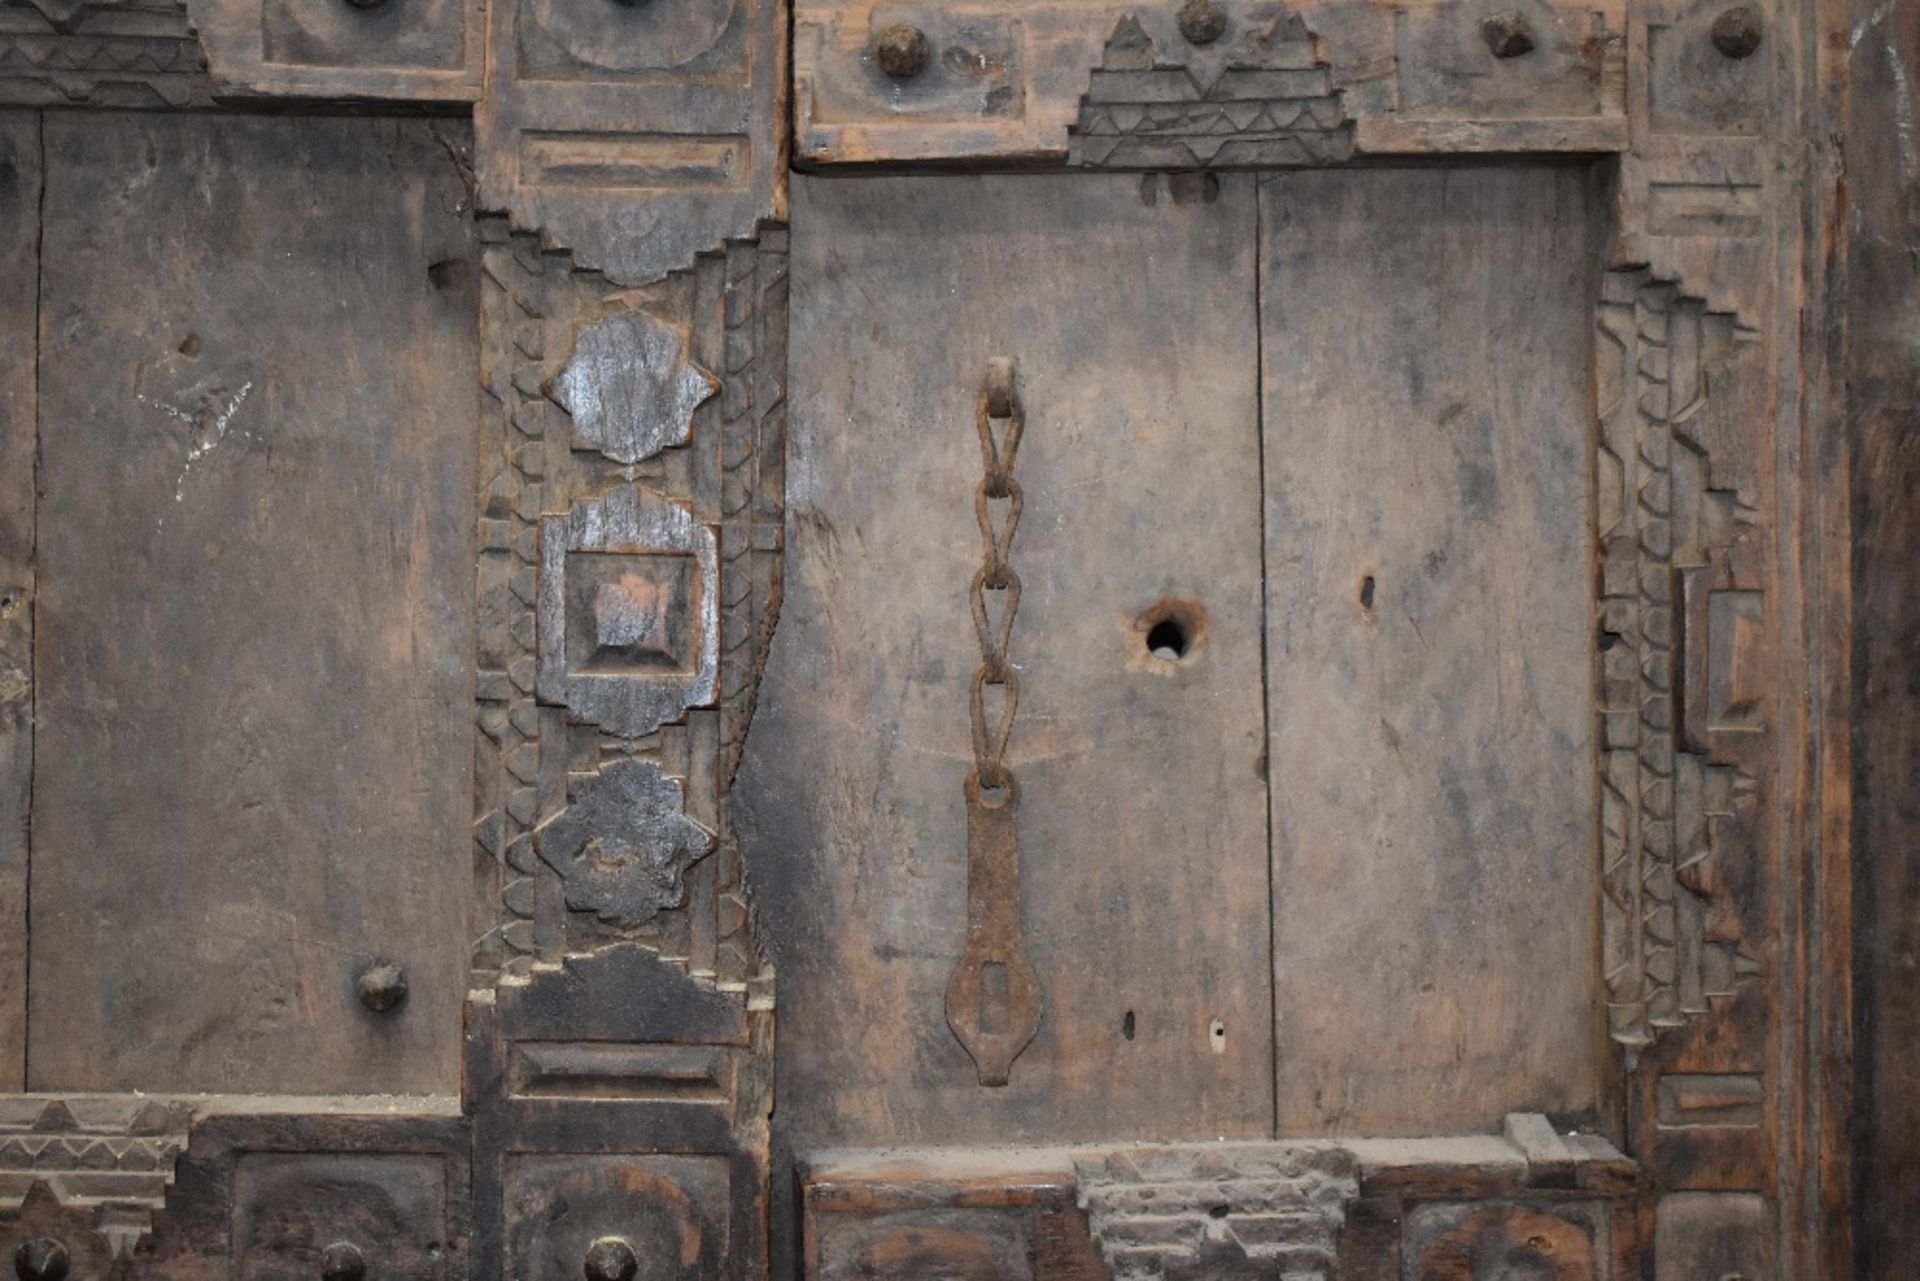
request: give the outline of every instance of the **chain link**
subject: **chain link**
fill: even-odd
[[[982,658],[971,686],[970,703],[974,757],[973,786],[982,789],[1011,788],[1015,782],[1005,756],[1019,700],[1020,681],[1008,658],[1011,630],[1020,600],[1021,582],[1010,561],[1011,544],[1022,512],[1023,494],[1014,474],[1014,463],[1024,424],[1024,414],[1014,386],[1014,365],[1009,358],[990,359],[977,406],[977,426],[985,473],[975,492],[975,510],[983,545],[983,562],[972,578],[969,597]],[[989,685],[1002,689],[1002,707],[997,727],[989,733],[984,690]],[[987,592],[1005,593],[997,627],[992,624],[987,606]],[[994,503],[1006,503],[1004,519],[996,528]]]

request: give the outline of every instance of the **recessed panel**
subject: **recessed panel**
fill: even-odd
[[[29,1089],[448,1093],[456,1089],[469,901],[477,303],[464,184],[443,140],[449,123],[91,115],[48,118],[41,327],[40,476]],[[381,1013],[362,1005],[355,979],[377,959],[405,970],[406,1000]]]
[[[1506,1111],[1579,1112],[1597,1106],[1602,1071],[1595,748],[1592,317],[1600,196],[1584,169],[1293,173],[1262,183],[1261,296],[1277,1099],[1281,1134],[1430,1134],[1497,1129]]]
[[[733,804],[780,983],[778,1119],[801,1144],[1264,1135],[1271,1091],[1262,715],[1254,193],[1248,178],[1105,176],[795,180],[786,596]],[[1018,779],[1017,814],[969,809],[970,695],[984,659],[969,592],[985,556],[976,497],[985,482],[979,415],[1006,415],[988,374],[1005,357],[1025,422],[1012,469],[1024,499],[1006,557],[1023,585],[1006,649],[1020,686],[1005,761]],[[995,874],[982,888],[996,920],[1013,921],[1032,967],[983,951],[966,973],[970,840],[1018,868],[1018,892]],[[949,1023],[957,1002],[981,1058],[1020,1040],[1039,1000],[1037,1032],[1014,1052],[1006,1085],[991,1085]],[[989,633],[1006,618],[1003,592],[985,593]],[[983,720],[998,727],[1006,699],[985,687]],[[1010,499],[987,497],[990,519],[1001,529]]]

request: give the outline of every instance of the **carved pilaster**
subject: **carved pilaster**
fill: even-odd
[[[772,984],[756,939],[726,801],[779,602],[783,490],[786,281],[784,229],[769,227],[643,289],[624,290],[497,222],[489,223],[483,319],[492,464],[483,483],[477,855],[487,873],[469,1028],[467,1103],[475,1118],[477,1216],[505,1234],[482,1268],[578,1270],[589,1220],[637,1252],[692,1240],[701,1275],[755,1275],[764,1265]],[[579,1209],[563,1230],[540,1226],[556,1197]]]
[[[1658,1030],[1708,1012],[1710,998],[1730,996],[1757,968],[1740,940],[1709,929],[1709,900],[1725,820],[1751,800],[1752,781],[1735,765],[1714,757],[1707,729],[1742,729],[1756,712],[1730,667],[1761,613],[1758,592],[1735,587],[1728,549],[1750,517],[1738,494],[1716,486],[1697,420],[1708,393],[1710,370],[1753,336],[1734,320],[1643,271],[1607,272],[1598,313],[1596,354],[1599,424],[1596,519],[1601,565],[1599,634],[1602,827],[1606,955],[1611,1035],[1626,1046],[1646,1045]]]

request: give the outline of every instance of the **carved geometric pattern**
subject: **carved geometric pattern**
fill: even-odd
[[[479,203],[568,246],[580,263],[627,287],[650,284],[743,236],[784,208],[785,147],[783,138],[787,13],[784,3],[711,0],[696,5],[574,4],[553,0],[497,0],[488,6],[492,72],[475,116]]]
[[[1709,462],[1694,421],[1705,402],[1709,368],[1750,338],[1733,319],[1642,270],[1607,272],[1597,320],[1596,365],[1599,422],[1597,532],[1602,565],[1600,714],[1605,946],[1611,1036],[1628,1047],[1647,1044],[1658,1030],[1708,1011],[1710,997],[1731,995],[1758,968],[1736,939],[1709,937],[1704,875],[1721,823],[1750,798],[1751,781],[1732,766],[1717,762],[1686,728],[1684,708],[1705,692],[1685,689],[1686,668],[1701,663],[1709,637],[1685,635],[1689,576],[1719,561],[1749,517],[1737,494],[1711,486]]]
[[[543,250],[534,236],[510,234],[503,219],[482,219],[482,345],[489,428],[481,486],[477,607],[478,727],[474,832],[478,857],[499,869],[499,924],[475,942],[475,963],[482,969],[521,970],[538,951],[536,920],[542,868],[530,837],[539,810],[540,712],[537,703],[536,611],[540,518],[545,490],[547,436],[566,432],[563,411],[544,393],[553,331],[564,327],[583,297],[595,298],[603,286],[596,276],[577,271],[566,253]]]
[[[649,761],[622,757],[593,774],[579,776],[572,788],[571,804],[536,832],[538,852],[561,877],[565,902],[570,909],[594,913],[609,925],[631,928],[645,923],[667,908],[679,905],[685,897],[684,871],[712,848],[712,834],[684,814],[681,785]]]
[[[38,106],[83,105],[116,108],[176,108],[210,104],[211,82],[204,57],[181,0],[124,0],[118,3],[40,4],[0,3],[0,105]]]
[[[788,232],[763,227],[757,244],[732,244],[724,258],[723,311],[723,382],[720,406],[720,457],[721,643],[719,669],[720,739],[717,784],[720,790],[721,853],[716,866],[716,971],[724,980],[749,980],[763,971],[728,800],[753,714],[756,694],[781,607],[783,582],[788,296]]]
[[[1332,86],[1330,65],[1318,59],[1314,39],[1300,18],[1282,11],[1267,29],[1246,42],[1245,56],[1231,59],[1209,84],[1185,65],[1160,63],[1153,40],[1134,17],[1123,18],[1106,44],[1102,66],[1093,70],[1077,123],[1070,129],[1068,164],[1129,168],[1303,166],[1342,163],[1353,155],[1354,131],[1339,94]]]
[[[573,357],[555,384],[556,399],[573,416],[575,448],[596,449],[618,463],[634,464],[669,446],[684,445],[690,437],[693,411],[719,388],[715,378],[689,360],[686,330],[665,323],[637,309],[611,318],[580,332]]]
[[[192,1112],[190,1104],[133,1095],[88,1096],[65,1099],[26,1095],[0,1097],[0,1203],[18,1202],[35,1182],[43,1182],[61,1206],[98,1206],[159,1208],[174,1177],[174,1161],[185,1149]]]
[[[542,699],[565,706],[579,719],[622,737],[639,737],[715,699],[718,656],[718,552],[714,530],[696,523],[687,506],[636,484],[618,486],[599,499],[577,503],[566,515],[542,518],[539,602],[540,665],[539,688]],[[619,644],[628,637],[640,638],[639,644]]]
[[[1145,1148],[1115,1153],[1098,1162],[1075,1162],[1080,1203],[1116,1281],[1232,1281],[1282,1277],[1292,1281],[1329,1281],[1334,1271],[1347,1203],[1358,1195],[1358,1163],[1350,1151],[1332,1146],[1249,1144],[1215,1148]]]

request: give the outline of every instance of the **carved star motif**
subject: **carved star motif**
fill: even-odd
[[[627,757],[607,765],[573,785],[571,804],[535,832],[536,847],[541,857],[560,875],[567,908],[592,913],[608,924],[627,929],[642,925],[685,899],[684,871],[712,848],[712,833],[684,813],[681,785],[649,761]]]

